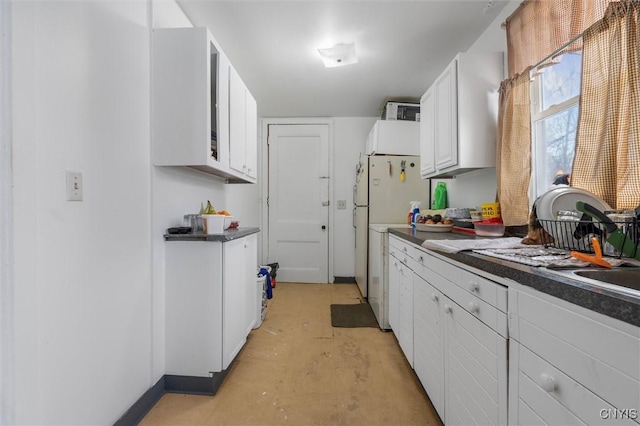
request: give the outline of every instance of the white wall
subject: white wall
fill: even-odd
[[[15,349],[15,424],[112,424],[150,385],[152,277],[149,105],[149,36],[148,5],[144,2],[13,2],[13,148],[15,215]],[[84,202],[65,201],[65,170],[84,173]]]
[[[433,190],[439,181],[445,182],[447,186],[448,203],[449,207],[476,207],[483,203],[495,201],[497,188],[496,173],[495,168],[480,170],[458,176],[454,179],[432,180],[432,186]],[[494,52],[499,51],[504,52],[506,61],[506,53],[507,47],[505,30],[501,28],[501,24],[511,15],[520,4],[522,0],[512,0],[496,17],[492,23],[467,51],[472,52]],[[506,69],[504,75],[506,76]]]
[[[360,117],[332,117],[334,123],[333,176],[332,174],[334,222],[333,228],[334,248],[334,276],[343,277],[353,277],[355,273],[355,232],[353,226],[353,187],[355,183],[355,172],[360,153],[365,152],[365,141],[377,117],[366,118]],[[346,200],[346,209],[337,209],[337,200]]]
[[[237,214],[242,226],[255,226],[259,223],[257,185],[226,185],[219,178],[191,169],[175,167],[154,167],[150,161],[151,139],[150,116],[150,67],[151,27],[190,25],[175,2],[126,1],[122,2],[13,2],[13,141],[15,240],[14,390],[15,424],[112,424],[164,374],[164,232],[168,227],[182,224],[182,215],[199,211],[200,203],[210,199],[216,208],[225,208]],[[65,170],[84,173],[84,202],[68,202],[65,196]]]

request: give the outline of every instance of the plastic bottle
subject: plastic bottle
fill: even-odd
[[[420,206],[421,202],[419,201],[411,201],[410,203],[411,207],[410,218],[410,222],[409,224],[414,227],[420,213]]]
[[[433,209],[445,209],[447,205],[447,193],[446,184],[443,182],[439,182],[436,187],[434,193],[434,198],[432,206]]]
[[[410,207],[409,212],[407,216],[407,223],[408,225],[412,225],[413,221],[414,208],[414,201],[411,201],[410,203]]]

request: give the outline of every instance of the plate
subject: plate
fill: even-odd
[[[577,188],[566,186],[560,186],[552,189],[540,196],[537,203],[536,212],[538,219],[547,220],[556,220],[558,211],[563,210],[576,210],[576,201],[582,201],[589,204],[603,212],[612,208],[606,202],[590,192]]]
[[[589,242],[585,238],[575,239],[573,235],[578,222],[574,222],[570,223],[557,221],[558,211],[565,210],[576,210],[576,201],[582,201],[591,205],[597,209],[603,212],[612,208],[603,200],[588,191],[567,186],[560,186],[551,189],[538,198],[536,210],[537,218],[542,220],[540,223],[544,230],[554,238],[554,246],[569,250],[582,250],[586,247],[589,247]]]
[[[453,227],[453,224],[422,224],[418,223],[417,225],[416,223],[416,229],[420,231],[433,232],[438,232],[442,233],[451,231]]]

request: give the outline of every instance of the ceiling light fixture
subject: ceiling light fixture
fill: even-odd
[[[343,43],[339,43],[330,48],[323,48],[317,49],[324,63],[325,67],[335,67],[353,64],[358,62],[356,55],[354,43],[345,44]]]

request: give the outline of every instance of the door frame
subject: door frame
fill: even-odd
[[[268,144],[268,131],[270,125],[328,125],[328,168],[330,176],[329,189],[329,210],[328,225],[329,229],[328,242],[328,282],[333,283],[335,279],[334,274],[334,235],[333,230],[334,226],[334,185],[333,178],[334,174],[333,165],[333,120],[329,118],[261,118],[260,132],[261,130],[260,141],[261,140],[259,152],[261,175],[259,180],[261,200],[261,213],[260,217],[261,239],[261,250],[260,257],[262,265],[268,258],[269,243],[268,214],[268,206],[267,206],[269,183]]]

